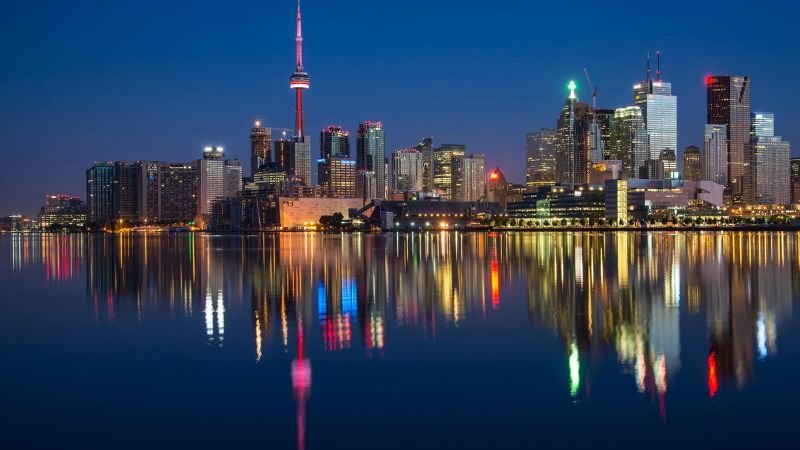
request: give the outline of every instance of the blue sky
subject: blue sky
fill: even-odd
[[[306,67],[313,83],[306,96],[306,120],[315,156],[318,151],[318,130],[331,123],[353,130],[364,120],[382,120],[387,131],[387,151],[412,145],[424,136],[433,136],[436,143],[464,143],[471,152],[486,154],[488,167],[500,166],[512,181],[523,181],[525,132],[554,125],[570,79],[578,81],[581,100],[591,101],[582,72],[586,66],[599,89],[599,106],[611,109],[632,103],[631,85],[643,78],[646,54],[661,48],[663,75],[679,98],[679,148],[700,143],[705,115],[704,77],[709,73],[752,75],[752,108],[776,113],[776,132],[796,142],[799,94],[794,82],[800,71],[793,19],[800,10],[794,3],[769,1],[753,4],[676,1],[670,2],[532,2],[497,0],[492,2],[409,0],[403,2],[306,0],[303,4]],[[275,127],[293,127],[293,97],[287,82],[293,67],[295,2],[291,0],[209,2],[205,1],[31,1],[6,4],[0,21],[0,143],[6,167],[0,180],[0,215],[36,212],[46,193],[84,194],[84,171],[94,161],[139,159],[181,161],[196,159],[207,144],[224,145],[229,156],[247,161],[249,123],[256,117]]]

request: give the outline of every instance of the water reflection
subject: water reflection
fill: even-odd
[[[666,419],[666,393],[682,365],[682,345],[706,348],[705,373],[708,397],[718,396],[723,386],[742,388],[754,378],[755,362],[777,353],[780,324],[792,317],[793,297],[800,283],[800,235],[783,233],[767,234],[719,233],[669,234],[587,233],[489,234],[426,233],[377,236],[340,236],[301,234],[234,236],[193,235],[47,236],[14,235],[11,241],[11,267],[17,271],[42,266],[45,280],[60,281],[77,277],[85,267],[87,295],[96,321],[139,320],[165,314],[190,318],[201,312],[207,344],[221,349],[226,339],[226,313],[233,308],[250,311],[254,361],[261,362],[277,349],[294,355],[288,368],[296,402],[298,447],[305,447],[306,408],[311,392],[311,354],[318,350],[325,352],[361,351],[378,358],[402,333],[387,330],[411,330],[429,340],[437,339],[437,327],[468,328],[473,321],[499,321],[504,308],[525,307],[532,328],[551,330],[561,341],[564,360],[564,393],[575,402],[590,398],[595,370],[603,361],[614,361],[636,391],[653,401]],[[704,318],[707,326],[707,340],[682,340],[682,321]]]

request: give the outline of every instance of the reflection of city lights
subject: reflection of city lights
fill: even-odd
[[[764,359],[768,356],[767,339],[767,333],[765,320],[763,312],[759,312],[757,322],[757,346],[760,360]]]
[[[577,345],[574,341],[570,347],[569,361],[570,383],[570,394],[573,398],[576,396],[579,388],[580,382],[580,363]]]
[[[715,356],[715,352],[712,352],[708,357],[708,383],[709,397],[713,398],[717,392],[718,388],[717,369]]]

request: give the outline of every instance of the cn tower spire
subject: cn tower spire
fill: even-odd
[[[297,5],[296,32],[296,55],[297,71],[301,72],[303,71],[302,54],[302,44],[303,40],[302,35],[302,24],[301,15],[300,0],[298,0]]]

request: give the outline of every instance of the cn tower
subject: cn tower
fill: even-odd
[[[302,35],[300,1],[298,0],[297,6],[296,27],[296,66],[295,71],[290,78],[290,88],[295,91],[296,103],[295,129],[292,150],[293,148],[294,172],[292,176],[293,181],[307,186],[312,184],[311,171],[311,157],[310,142],[307,142],[304,134],[303,115],[303,92],[310,87],[309,75],[304,70],[302,55],[302,48],[303,40]]]
[[[297,8],[296,27],[296,69],[290,78],[290,88],[295,90],[296,98],[295,139],[301,140],[304,136],[303,129],[303,91],[310,87],[310,82],[308,74],[305,71],[302,58],[302,48],[303,44],[301,20],[300,0],[298,0]]]

